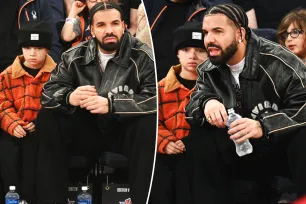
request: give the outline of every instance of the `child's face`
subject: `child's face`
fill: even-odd
[[[288,27],[287,32],[287,33],[294,32],[296,32],[296,35],[292,34],[291,35],[289,34],[285,41],[285,46],[294,53],[298,56],[303,59],[306,57],[306,38],[305,31],[303,31],[293,23]],[[298,34],[298,35],[296,38],[295,36]],[[294,35],[294,37],[290,36],[293,35]]]
[[[22,49],[25,60],[27,62],[27,66],[30,68],[41,68],[43,65],[45,61],[48,51],[48,49],[47,48],[35,47],[23,47]]]
[[[188,47],[178,50],[178,54],[177,56],[179,59],[180,64],[182,65],[182,69],[183,69],[189,72],[196,73],[196,69],[198,65],[208,58],[208,54],[205,49],[201,48],[189,47]]]

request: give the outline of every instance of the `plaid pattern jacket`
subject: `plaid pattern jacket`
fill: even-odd
[[[44,83],[48,81],[50,76],[50,72],[55,68],[56,64],[50,56],[47,56],[45,63],[35,78],[27,73],[22,67],[22,63],[24,62],[24,56],[19,56],[14,60],[13,64],[3,71],[0,76],[0,114],[1,128],[5,131],[12,135],[13,135],[13,131],[17,125],[23,126],[36,119],[38,112],[41,107],[40,100],[42,92],[42,87]]]
[[[175,73],[180,73],[181,65],[171,67],[166,77],[159,82],[159,110],[158,115],[159,119],[158,130],[158,140],[157,147],[159,153],[165,153],[164,149],[167,144],[171,141],[175,141],[179,140],[188,135],[190,127],[185,118],[185,108],[190,99],[190,95],[193,90],[194,89],[190,90],[182,85],[178,80]]]

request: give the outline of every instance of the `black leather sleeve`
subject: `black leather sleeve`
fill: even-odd
[[[208,77],[206,77],[204,70],[203,72],[203,67],[206,66],[206,62],[198,67],[198,78],[196,84],[195,91],[191,94],[191,98],[185,109],[186,118],[187,122],[191,125],[198,125],[202,126],[206,121],[204,113],[204,109],[206,102],[212,99],[214,99],[218,100],[222,103],[222,99],[215,93],[211,87]]]
[[[65,57],[66,53],[64,53],[60,62],[51,74],[50,79],[43,87],[43,91],[41,101],[42,106],[45,108],[50,108],[58,110],[66,113],[73,112],[74,108],[74,107],[69,104],[69,97],[72,91],[74,90],[72,84],[72,75],[70,71],[69,66],[66,65],[70,63],[66,63]]]
[[[145,54],[135,62],[137,67],[138,73],[138,77],[140,85],[139,91],[137,93],[129,94],[116,94],[112,96],[113,113],[122,116],[127,116],[129,117],[139,115],[156,113],[157,109],[156,84],[155,72],[153,59],[149,55]]]
[[[261,115],[261,123],[263,127],[268,138],[272,135],[275,136],[293,131],[302,126],[306,125],[306,70],[306,66],[299,60],[295,60],[290,63],[284,63],[279,61],[269,66],[272,68],[266,68],[266,74],[270,77],[276,92],[282,102],[282,107],[279,107],[279,111],[272,113],[266,113]]]

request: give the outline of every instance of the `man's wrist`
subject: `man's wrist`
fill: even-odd
[[[256,127],[262,129],[261,123],[258,121],[256,121]]]
[[[69,92],[66,96],[66,104],[69,105],[73,106],[70,102],[70,97],[73,92],[72,90],[71,92]]]
[[[107,98],[108,104],[107,103],[108,107],[108,113],[112,113],[113,111],[113,107],[112,98]]]
[[[264,131],[262,125],[260,121],[256,121],[256,128],[261,129],[258,131],[260,131],[262,135],[259,137],[264,137],[265,135],[264,136]]]

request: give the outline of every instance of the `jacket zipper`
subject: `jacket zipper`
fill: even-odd
[[[35,0],[28,0],[27,2],[22,5],[19,11],[18,16],[18,27],[20,30],[20,16],[22,11],[25,6],[34,1]],[[28,16],[27,12],[26,15]]]
[[[106,66],[104,72],[102,70],[102,64],[99,63],[100,68],[99,66],[100,73],[102,77],[101,82],[99,89],[99,93],[102,93],[103,83],[104,79],[103,81],[106,71]]]
[[[240,92],[241,96],[241,106],[242,106],[241,110],[243,110],[242,113],[243,111],[243,115],[241,116],[245,116],[247,115],[246,113],[246,109],[243,107],[245,107],[244,100],[245,102],[244,97],[244,96],[243,92],[244,94],[242,87],[246,87],[244,86],[245,82],[244,83],[245,79],[244,80],[240,80],[240,76],[239,75],[239,80],[241,85],[240,86],[240,90],[241,94]],[[251,95],[247,96],[250,97],[250,96]],[[246,108],[249,109],[249,107]]]
[[[109,60],[106,65],[104,72],[102,71],[102,67],[99,69],[102,76],[101,83],[99,89],[99,93],[102,93],[102,89],[104,85],[105,80],[104,80],[106,75],[106,71],[109,70],[106,68],[110,66],[108,66],[109,62],[113,59],[109,59]],[[102,66],[102,65],[103,64],[99,65]]]
[[[224,82],[228,85],[226,86],[230,87],[230,89],[233,94],[233,96],[237,96],[236,95],[231,85],[232,84],[228,84],[230,83],[226,80],[226,78],[223,73],[219,70],[219,66],[217,69],[221,75],[224,79]],[[237,102],[235,97],[233,97],[234,104],[233,102],[234,107],[228,107],[231,108],[235,108],[236,106],[236,104]]]

